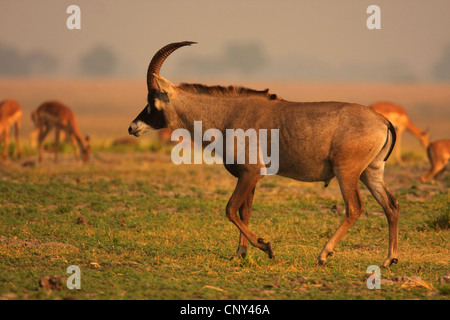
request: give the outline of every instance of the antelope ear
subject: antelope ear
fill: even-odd
[[[153,74],[156,83],[160,91],[166,94],[169,99],[169,101],[175,97],[176,95],[176,93],[174,85],[168,80],[164,78],[159,76],[160,75]]]

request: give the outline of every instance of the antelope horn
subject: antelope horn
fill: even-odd
[[[181,47],[193,44],[196,44],[196,42],[188,41],[173,43],[167,45],[162,48],[156,53],[152,59],[148,68],[147,77],[147,82],[148,90],[154,89],[158,89],[156,82],[155,82],[153,74],[159,75],[159,72],[164,61],[172,52]]]

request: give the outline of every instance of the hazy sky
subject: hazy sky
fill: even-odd
[[[24,55],[37,50],[52,54],[58,58],[58,76],[70,76],[76,74],[80,57],[99,44],[112,50],[118,62],[115,74],[140,77],[145,76],[147,65],[152,56],[159,48],[168,43],[185,40],[197,41],[197,45],[177,51],[164,67],[161,73],[178,76],[185,62],[194,61],[222,61],[226,49],[233,44],[255,44],[265,59],[265,65],[255,75],[263,77],[286,77],[302,79],[314,78],[351,79],[350,75],[368,78],[373,74],[375,80],[399,76],[411,77],[424,81],[432,79],[432,70],[450,46],[450,0],[444,0],[342,0],[336,1],[306,0],[276,1],[236,0],[216,1],[199,0],[193,1],[125,0],[0,0],[0,45],[14,48]],[[70,4],[77,4],[81,9],[81,30],[69,30],[66,26],[67,15],[66,10]],[[366,10],[371,3],[381,7],[381,30],[369,30],[366,26],[367,15]],[[219,69],[215,77],[233,76]]]

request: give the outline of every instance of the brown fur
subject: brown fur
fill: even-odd
[[[71,141],[76,160],[79,158],[78,151],[76,145],[80,148],[82,155],[82,159],[85,163],[89,161],[90,149],[89,137],[84,138],[81,134],[74,113],[70,108],[58,101],[49,101],[41,104],[38,109],[32,112],[32,119],[35,125],[35,130],[38,134],[39,160],[41,163],[43,156],[43,142],[50,130],[55,128],[55,152],[54,161],[58,162],[58,154],[61,130],[65,132],[67,138]]]
[[[16,100],[12,99],[6,99],[0,103],[0,137],[3,137],[3,148],[2,159],[4,160],[8,159],[9,153],[10,129],[13,125],[15,129],[15,152],[16,156],[20,158],[21,155],[20,138],[19,139],[20,131],[21,121],[23,113],[20,104]]]
[[[397,144],[395,149],[395,155],[397,163],[402,163],[401,150],[401,141],[404,130],[406,130],[413,134],[416,138],[420,141],[424,148],[428,147],[430,137],[429,136],[428,132],[422,130],[412,123],[406,111],[403,107],[397,105],[389,102],[378,102],[371,105],[370,108],[376,112],[381,114],[389,120],[393,125],[396,131],[397,135]]]
[[[426,172],[421,178],[422,183],[430,180],[434,182],[434,178],[442,175],[446,168],[448,162],[450,158],[450,139],[443,139],[445,140],[440,140],[430,143],[427,149],[427,153],[428,157],[431,167],[428,172]]]
[[[184,91],[193,93],[204,94],[212,96],[222,96],[251,95],[260,96],[265,97],[271,100],[279,99],[276,94],[269,93],[269,89],[261,90],[257,90],[239,86],[221,86],[217,85],[213,86],[209,86],[201,84],[182,83],[176,87]],[[166,144],[171,142],[171,138],[172,130],[166,128],[158,130],[158,140],[160,144]]]

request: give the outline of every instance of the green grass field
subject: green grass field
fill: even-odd
[[[449,171],[435,184],[421,184],[418,179],[428,167],[422,151],[406,155],[409,160],[404,166],[387,165],[386,181],[400,202],[399,263],[381,271],[381,289],[368,290],[366,269],[372,265],[381,265],[387,253],[388,238],[387,221],[381,209],[366,189],[362,188],[362,196],[366,210],[335,249],[335,254],[324,267],[316,265],[316,259],[323,246],[343,219],[344,205],[335,179],[326,189],[320,183],[304,183],[273,176],[265,177],[257,186],[250,227],[257,235],[272,243],[276,259],[271,260],[260,250],[249,246],[247,258],[230,260],[238,245],[239,230],[225,217],[225,207],[236,181],[221,165],[172,165],[167,150],[149,151],[149,147],[112,148],[97,146],[94,150],[91,163],[84,165],[75,161],[69,151],[63,154],[60,163],[54,164],[49,153],[42,164],[31,162],[24,166],[25,160],[37,160],[30,150],[27,159],[2,163],[0,173],[0,299],[315,299],[420,299],[449,300],[450,284],[443,279],[450,274]],[[66,270],[73,264],[81,269],[81,289],[68,289],[63,279],[60,288],[40,287],[40,279],[46,276],[70,277]]]

